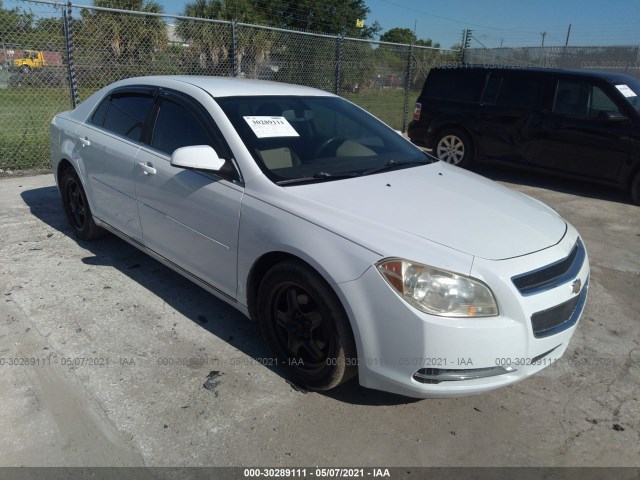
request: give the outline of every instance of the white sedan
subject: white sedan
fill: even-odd
[[[586,251],[577,231],[546,205],[469,172],[432,159],[378,119],[344,99],[316,89],[270,82],[210,77],[162,76],[127,79],[99,90],[72,111],[59,114],[52,120],[50,140],[53,171],[71,228],[79,239],[90,240],[108,231],[134,245],[257,321],[277,363],[293,382],[313,390],[328,390],[357,375],[362,386],[418,397],[460,396],[483,392],[522,380],[558,359],[566,349],[584,307],[588,290],[589,268]]]

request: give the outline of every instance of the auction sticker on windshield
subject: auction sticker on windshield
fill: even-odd
[[[616,87],[624,96],[628,98],[631,97],[635,97],[637,96],[635,92],[629,87],[625,84],[619,84],[621,85],[616,85]]]
[[[243,117],[254,133],[259,138],[284,137],[298,137],[299,135],[287,120],[281,116],[245,116]]]

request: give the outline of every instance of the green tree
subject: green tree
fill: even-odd
[[[343,33],[351,37],[370,38],[379,33],[381,26],[376,22],[368,27],[361,28],[357,27],[357,20],[365,21],[370,11],[364,0],[328,0],[321,2],[314,0],[301,0],[295,3],[288,0],[255,0],[255,8],[263,13],[270,25],[282,28],[298,29],[336,35]]]
[[[231,53],[231,29],[230,25],[189,19],[177,19],[176,32],[189,46],[185,53],[184,59],[190,72],[194,73],[227,75],[231,73],[232,64]],[[187,4],[183,12],[184,16],[213,20],[237,21],[244,23],[265,23],[265,18],[255,6],[253,0],[197,0]],[[236,45],[236,60],[241,69],[247,68],[249,76],[256,76],[258,63],[268,58],[273,38],[272,32],[246,27],[237,28]]]
[[[41,18],[36,21],[35,30],[39,32],[57,35],[64,35],[64,26],[63,22],[62,17],[47,17],[45,18]]]
[[[392,28],[380,36],[380,40],[382,41],[405,44],[415,43],[418,40],[414,33],[410,29],[406,28]]]
[[[166,24],[160,17],[117,13],[98,10],[84,9],[81,11],[82,27],[79,35],[83,35],[85,41],[91,39],[94,48],[102,50],[103,61],[114,61],[118,63],[141,64],[153,62],[155,52],[166,47],[168,42]],[[94,5],[100,7],[106,7],[150,13],[163,13],[163,7],[154,0],[94,0]]]
[[[452,57],[439,49],[441,48],[439,43],[435,42],[431,39],[418,39],[411,29],[405,28],[393,28],[381,35],[380,40],[394,43],[407,44],[413,44],[412,57],[412,75],[408,80],[411,88],[419,88],[422,84],[429,70],[437,64],[444,62],[450,62]],[[400,71],[406,70],[407,54],[404,48],[386,45],[381,45],[378,55],[381,60],[386,62],[389,68]]]
[[[17,7],[12,9],[5,9],[2,0],[0,0],[0,34],[18,33],[22,33],[30,31],[33,25],[34,15],[31,13],[27,13]]]

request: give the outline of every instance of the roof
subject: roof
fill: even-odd
[[[502,66],[490,66],[471,64],[463,64],[456,67],[460,69],[471,69],[493,71],[521,71],[552,74],[578,75],[583,76],[598,77],[614,83],[623,83],[635,80],[630,76],[619,73],[612,72],[577,69],[546,68],[540,67]],[[443,70],[451,69],[451,67],[434,67]]]
[[[152,85],[159,81],[168,80],[181,82],[193,85],[203,89],[215,98],[220,97],[245,96],[286,95],[305,96],[335,96],[328,92],[313,88],[304,86],[263,80],[257,80],[229,77],[199,76],[176,75],[174,76],[153,76],[139,77],[130,79],[125,83],[142,83]]]

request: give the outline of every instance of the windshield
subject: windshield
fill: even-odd
[[[366,174],[372,174],[389,168],[406,168],[430,162],[424,153],[382,123],[340,97],[257,96],[253,97],[232,97],[216,99],[262,170],[271,180],[282,185],[316,181],[332,180]]]
[[[626,101],[640,114],[640,82],[633,79],[629,79],[626,83],[616,83],[615,86],[625,98]]]

